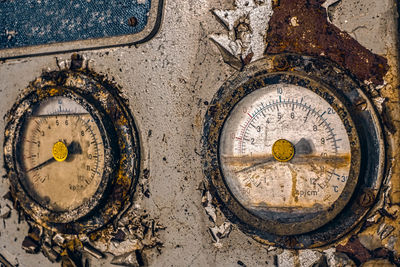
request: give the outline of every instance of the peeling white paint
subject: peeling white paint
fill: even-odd
[[[253,0],[236,0],[235,3],[236,9],[232,10],[222,10],[216,9],[212,11],[228,29],[228,34],[213,34],[209,36],[218,46],[230,54],[230,56],[242,61],[251,57],[250,63],[263,57],[266,46],[265,40],[268,27],[268,23],[273,13],[272,6],[272,0],[255,1]]]
[[[394,227],[390,225],[388,225],[384,223],[383,223],[378,227],[377,234],[379,235],[382,240],[389,236],[393,231],[394,229]]]
[[[326,10],[327,15],[329,11],[328,9],[330,6],[342,0],[326,0],[322,5],[322,7],[326,9]],[[332,23],[331,19],[330,18],[328,14],[327,18],[328,22]]]
[[[204,205],[205,204],[206,204],[205,209],[208,216],[210,217],[211,221],[215,223],[217,219],[216,212],[216,211],[215,207],[211,204],[212,202],[212,197],[209,191],[207,191],[202,201]]]
[[[386,99],[382,97],[376,97],[372,99],[374,103],[376,108],[377,108],[380,113],[382,113],[383,107],[383,103],[384,103]]]
[[[224,222],[222,225],[218,226],[210,227],[210,232],[212,236],[215,241],[214,245],[219,248],[221,248],[223,245],[220,239],[224,238],[228,236],[232,229],[232,224],[229,222]]]
[[[297,17],[292,17],[290,20],[290,24],[292,27],[296,27],[300,25],[298,21]]]

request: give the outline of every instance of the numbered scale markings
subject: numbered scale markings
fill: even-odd
[[[64,211],[77,208],[90,198],[97,190],[102,178],[104,163],[104,148],[99,128],[90,114],[80,105],[68,98],[59,96],[41,103],[36,110],[25,122],[21,153],[21,159],[26,175],[22,182],[34,199],[43,205],[55,211]]]
[[[325,209],[333,204],[340,196],[346,184],[349,175],[351,158],[349,140],[344,126],[340,118],[332,107],[321,97],[309,90],[295,85],[276,84],[265,87],[243,98],[232,111],[224,125],[221,136],[220,147],[220,159],[225,180],[235,197],[247,208],[263,217],[263,211],[265,207],[271,208],[303,211],[311,207],[314,211]]]

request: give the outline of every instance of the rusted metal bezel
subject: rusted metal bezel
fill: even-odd
[[[366,214],[373,203],[366,205],[360,204],[360,200],[367,191],[374,201],[377,196],[383,176],[384,166],[384,140],[379,121],[372,105],[356,82],[347,74],[334,64],[325,60],[291,54],[284,54],[265,58],[250,65],[243,71],[237,73],[232,77],[218,90],[211,103],[205,117],[203,137],[204,172],[209,182],[211,192],[217,199],[223,212],[232,222],[237,223],[242,230],[262,242],[288,248],[297,248],[318,247],[333,241],[341,237],[356,225]],[[351,172],[354,179],[349,178],[350,183],[342,193],[341,197],[332,205],[332,209],[321,214],[304,225],[305,231],[301,231],[302,223],[294,224],[262,219],[254,215],[242,206],[230,192],[224,180],[219,160],[219,139],[224,123],[230,112],[241,99],[252,92],[263,87],[269,83],[278,83],[282,81],[299,85],[315,92],[329,102],[340,116],[348,132],[351,145]],[[367,104],[366,110],[357,109],[355,103],[361,99]],[[313,223],[318,225],[317,229],[313,228]],[[290,234],[293,228],[296,234]],[[323,216],[328,217],[329,223]]]
[[[130,199],[134,191],[139,172],[139,157],[140,149],[138,141],[138,134],[132,117],[119,96],[116,88],[111,84],[105,81],[102,77],[88,71],[75,71],[65,70],[45,73],[31,84],[18,99],[8,114],[4,145],[4,160],[7,173],[11,183],[11,190],[13,197],[26,214],[39,224],[47,228],[64,233],[74,234],[96,230],[112,220],[124,207]],[[64,96],[72,99],[86,109],[94,119],[100,130],[105,149],[105,166],[101,182],[97,191],[87,202],[75,209],[62,212],[51,211],[36,201],[25,191],[20,179],[23,179],[23,171],[19,166],[17,153],[25,119],[40,102],[55,96]]]

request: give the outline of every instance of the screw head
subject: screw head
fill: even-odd
[[[138,22],[136,18],[134,17],[132,17],[128,19],[128,24],[129,26],[134,27],[136,26]]]
[[[367,207],[371,206],[374,202],[375,200],[375,196],[372,190],[364,190],[364,191],[361,195],[358,202],[363,207]]]

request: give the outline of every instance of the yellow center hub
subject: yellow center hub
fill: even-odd
[[[55,160],[61,162],[65,160],[67,158],[68,154],[68,149],[66,145],[62,142],[60,141],[56,143],[55,143],[52,150],[52,154]]]
[[[284,139],[279,139],[273,144],[272,149],[272,153],[274,158],[278,161],[282,162],[286,162],[292,159],[294,155],[295,152],[294,145],[288,141]]]

